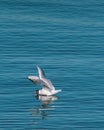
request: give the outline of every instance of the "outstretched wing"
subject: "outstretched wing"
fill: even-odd
[[[44,72],[41,68],[37,66],[38,71],[40,80],[41,80],[43,85],[45,86],[43,87],[46,87],[51,90],[54,90],[55,89],[52,83],[49,79],[47,79]]]
[[[29,81],[30,80],[37,85],[41,85],[42,83],[42,82],[39,77],[35,76],[28,76]]]
[[[50,80],[49,80],[45,78],[42,79],[44,86],[45,87],[46,87],[50,90],[54,90],[55,89],[53,85]]]
[[[43,69],[41,69],[38,65],[37,67],[40,80],[41,79],[46,77],[44,72]]]

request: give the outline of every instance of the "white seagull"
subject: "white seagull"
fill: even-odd
[[[37,76],[28,76],[29,81],[30,80],[37,85],[39,85],[43,87],[41,90],[36,90],[36,94],[41,95],[49,96],[57,94],[59,92],[61,92],[61,90],[55,90],[55,88],[50,80],[46,78],[44,71],[38,66],[37,66],[39,77]]]

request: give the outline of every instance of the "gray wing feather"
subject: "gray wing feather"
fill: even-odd
[[[39,77],[35,76],[30,76],[27,78],[37,85],[41,85],[42,83],[42,82]]]
[[[46,77],[44,72],[43,69],[41,69],[38,65],[37,67],[40,80],[41,79]]]
[[[43,79],[42,80],[44,84],[48,89],[53,90],[55,89],[50,80],[49,80],[45,78]]]
[[[41,80],[42,84],[48,88],[48,89],[53,90],[55,89],[53,85],[52,86],[52,82],[48,79],[47,79],[43,70],[38,66],[37,67],[38,71],[40,80]]]

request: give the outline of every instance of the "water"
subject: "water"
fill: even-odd
[[[104,128],[104,56],[104,23],[103,25],[104,17],[104,1],[102,0],[99,1],[95,0],[83,0],[75,1],[71,0],[67,1],[61,0],[55,0],[51,1],[45,0],[40,1],[36,0],[23,0],[25,1],[17,0],[13,1],[5,0],[1,0],[0,3],[0,73],[0,130],[62,130],[64,129],[69,130],[103,130]],[[36,64],[42,67],[46,73],[47,77],[52,80],[54,86],[58,89],[64,90],[56,96],[58,97],[52,97],[49,99],[44,99],[44,97],[36,97],[35,90],[42,88],[35,85],[27,79],[27,75],[37,75]]]

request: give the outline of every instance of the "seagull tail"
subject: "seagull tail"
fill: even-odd
[[[61,89],[57,91],[59,92],[63,91],[61,90]]]
[[[56,93],[58,93],[62,91],[61,88],[60,90],[56,90]]]

